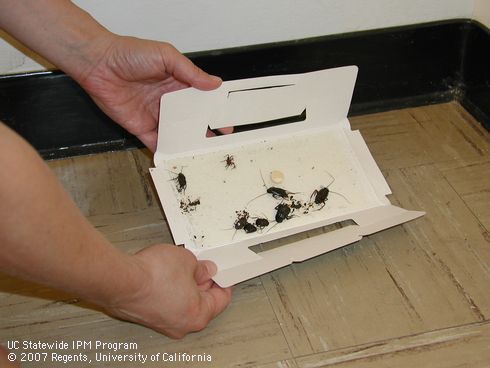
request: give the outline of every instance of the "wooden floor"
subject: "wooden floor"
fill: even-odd
[[[490,136],[457,102],[381,113],[351,118],[352,128],[360,130],[393,191],[390,201],[405,208],[426,211],[426,216],[365,238],[359,242],[308,261],[290,266],[237,285],[229,308],[203,331],[176,342],[142,327],[112,319],[71,296],[0,275],[0,341],[15,340],[41,341],[136,342],[139,348],[127,352],[144,354],[171,353],[208,354],[213,362],[197,363],[103,363],[81,364],[27,363],[22,367],[185,367],[408,367],[490,367]],[[143,149],[50,161],[49,165],[90,221],[119,248],[130,253],[153,243],[172,241],[148,174],[151,158]],[[86,352],[95,358],[93,349],[67,350],[64,354]]]

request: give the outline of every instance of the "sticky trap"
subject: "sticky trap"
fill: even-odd
[[[154,157],[155,167],[150,170],[176,244],[182,244],[200,259],[209,259],[217,263],[219,271],[214,280],[223,287],[229,286],[294,262],[299,262],[359,240],[364,236],[421,216],[424,212],[410,211],[391,205],[386,196],[391,192],[359,132],[351,130],[347,117],[358,68],[349,66],[303,74],[264,77],[224,82],[221,87],[213,91],[184,90],[164,95],[161,102],[158,147]],[[230,126],[249,128],[229,135],[206,137],[207,130]],[[318,232],[318,228],[347,221],[352,223],[328,232]],[[266,244],[268,250],[257,252],[257,244]],[[270,247],[271,242],[280,238],[281,246]]]

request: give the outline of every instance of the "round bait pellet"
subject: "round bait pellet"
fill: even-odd
[[[284,175],[281,171],[275,170],[270,173],[270,177],[273,183],[278,184],[282,183],[284,179]]]

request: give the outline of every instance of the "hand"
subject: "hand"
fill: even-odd
[[[123,127],[142,141],[150,150],[155,151],[157,139],[157,129],[160,99],[162,94],[191,86],[203,90],[211,90],[220,86],[221,79],[206,73],[196,66],[187,58],[180,53],[170,44],[110,34],[105,41],[97,43],[99,50],[93,54],[103,56],[93,64],[90,69],[82,72],[80,76],[74,76],[77,80],[104,112]],[[231,132],[233,128],[224,128],[221,133]]]
[[[224,310],[231,300],[231,288],[222,289],[210,279],[216,272],[216,267],[214,263],[209,261],[198,261],[192,253],[184,248],[168,245],[156,245],[144,249],[133,256],[141,271],[145,276],[141,288],[136,294],[123,297],[107,309],[109,313],[119,318],[144,325],[173,338],[181,338],[190,332],[202,330],[215,317]]]

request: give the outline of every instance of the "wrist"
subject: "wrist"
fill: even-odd
[[[53,61],[57,66],[76,81],[81,84],[103,60],[108,51],[119,36],[109,31],[98,23],[87,13],[80,10],[85,16],[79,16],[81,22],[77,25],[71,25],[64,28],[69,30],[68,35],[59,43],[58,47],[60,52]]]
[[[11,0],[0,0],[0,27],[23,44],[77,80],[82,75],[92,69],[92,65],[100,60],[110,42],[109,40],[115,36],[100,24],[89,14],[70,1],[44,0],[27,0],[23,1]]]
[[[150,277],[147,271],[135,256],[123,253],[120,257],[117,268],[118,271],[113,274],[114,279],[108,281],[102,291],[101,295],[94,302],[107,310],[111,311],[116,310],[135,301],[143,299],[148,294]]]
[[[114,42],[117,40],[118,36],[108,31],[105,31],[93,36],[80,39],[67,58],[58,65],[62,70],[76,81],[83,87],[86,80],[88,79],[101,63],[105,62],[105,58]]]

